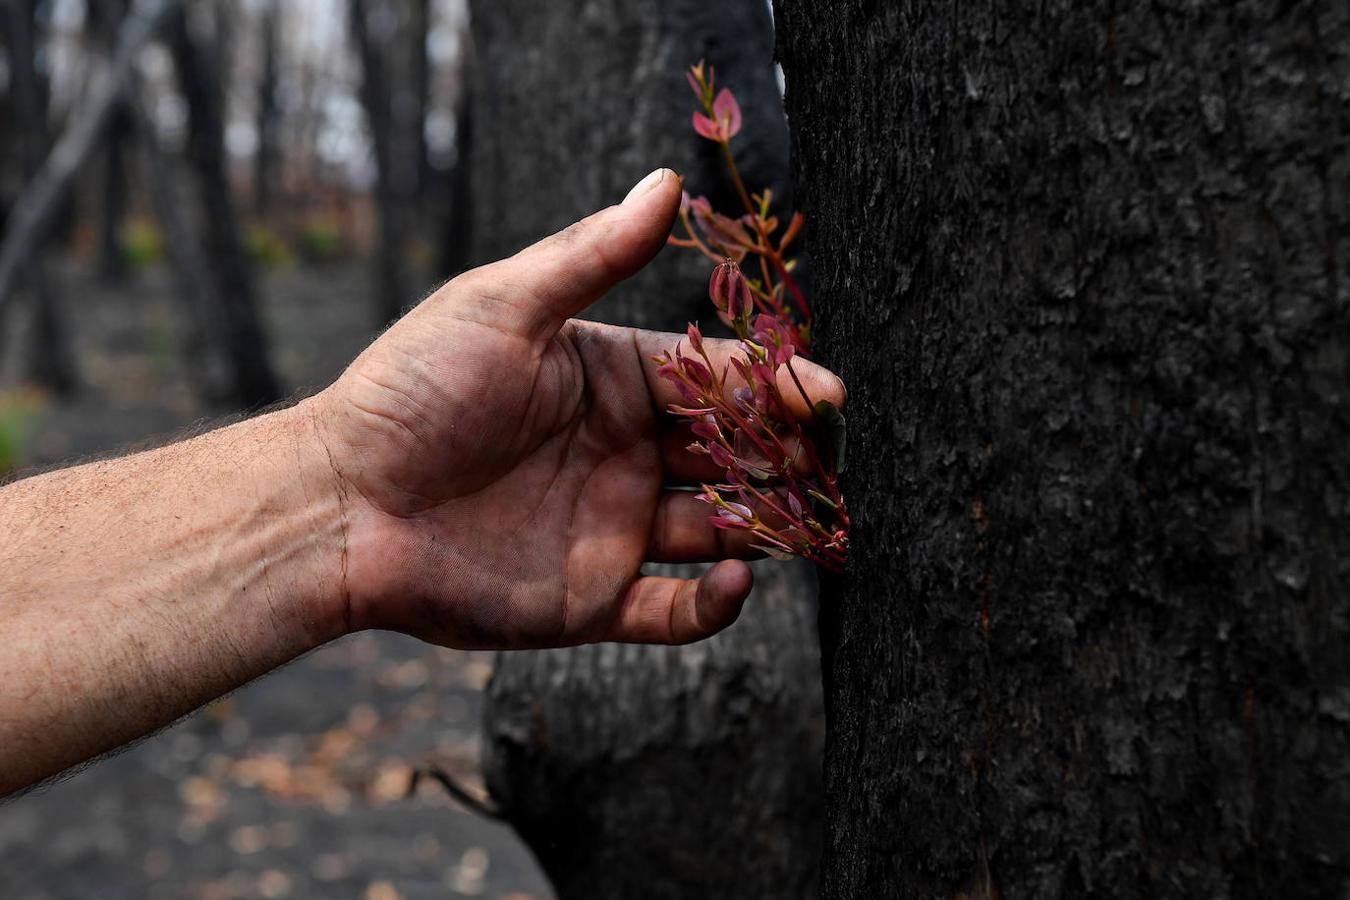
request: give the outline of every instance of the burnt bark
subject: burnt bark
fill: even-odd
[[[0,314],[8,303],[20,273],[30,257],[50,236],[75,177],[96,146],[126,84],[134,74],[133,66],[140,52],[182,0],[144,0],[124,20],[106,76],[95,80],[89,95],[71,112],[67,126],[46,157],[37,175],[30,179],[14,203],[6,220],[3,240],[0,244]]]
[[[409,28],[412,72],[412,115],[410,123],[411,140],[415,148],[416,160],[416,179],[417,199],[419,204],[426,202],[426,193],[432,189],[434,176],[426,134],[426,123],[431,110],[431,87],[434,73],[429,48],[429,39],[432,26],[432,0],[411,0]]]
[[[261,13],[259,29],[262,63],[257,94],[256,124],[258,145],[254,161],[253,193],[255,214],[265,217],[271,212],[278,179],[278,171],[281,159],[280,134],[280,112],[278,104],[278,37],[280,10],[278,0],[268,0]]]
[[[473,252],[473,207],[474,203],[472,153],[474,144],[473,112],[470,100],[473,77],[473,53],[469,50],[462,65],[462,95],[456,110],[456,146],[453,161],[444,174],[443,195],[436,204],[440,215],[440,239],[438,271],[447,276],[453,276],[469,267]]]
[[[813,237],[821,354],[850,384],[852,571],[824,586],[822,630],[828,717],[826,897],[996,896],[1344,896],[1350,884],[1350,455],[1350,280],[1350,6],[1335,2],[1139,4],[1084,0],[1035,4],[780,0],[778,14],[797,177]]]
[[[413,299],[408,293],[403,255],[407,240],[408,212],[404,207],[407,197],[399,192],[396,152],[399,145],[387,44],[393,39],[396,28],[390,10],[380,9],[385,25],[377,31],[372,29],[370,2],[366,0],[350,0],[349,25],[361,64],[360,98],[366,117],[376,172],[374,188],[377,218],[377,232],[373,268],[381,325],[394,320]]]
[[[144,159],[150,205],[164,238],[167,262],[173,279],[174,289],[183,311],[179,344],[184,370],[198,396],[212,404],[231,399],[232,386],[239,379],[231,376],[232,369],[226,337],[229,332],[223,313],[226,306],[219,296],[220,285],[212,279],[202,280],[201,273],[208,271],[210,265],[200,239],[203,229],[192,205],[186,202],[180,174],[181,161],[161,146],[152,115],[142,99],[131,105]]]
[[[128,198],[128,162],[127,143],[131,137],[132,121],[125,100],[119,100],[112,111],[105,135],[102,165],[102,201],[100,209],[98,267],[101,278],[109,284],[122,283],[127,276],[123,230]],[[112,53],[127,12],[126,0],[107,0],[101,3],[90,4],[87,9],[88,29],[96,42]]]
[[[188,107],[188,156],[196,177],[202,209],[210,269],[221,308],[219,318],[225,329],[224,342],[231,364],[236,400],[246,407],[258,407],[278,400],[282,392],[270,362],[268,342],[261,318],[256,272],[243,240],[235,203],[229,187],[224,145],[224,106],[220,46],[202,41],[190,30],[187,13],[181,10],[172,15],[166,28],[180,87]]]
[[[3,11],[10,66],[11,97],[19,138],[19,154],[23,178],[31,180],[39,173],[50,142],[48,123],[50,89],[36,65],[39,42],[38,3],[34,0],[14,0]],[[68,324],[44,254],[45,246],[39,246],[24,265],[22,279],[29,291],[33,317],[31,339],[26,346],[28,375],[37,383],[62,396],[69,396],[76,391],[79,381]]]
[[[714,639],[691,647],[592,646],[558,651],[500,654],[486,702],[484,767],[489,788],[503,813],[532,847],[562,898],[809,897],[815,894],[819,845],[821,708],[813,581],[808,567],[757,566],[758,586],[738,624]],[[746,113],[744,156],[749,181],[786,189],[786,130],[771,58],[771,22],[760,0],[533,3],[526,0],[486,0],[473,6],[473,223],[477,262],[500,258],[622,197],[633,183],[659,164],[677,168],[693,193],[729,191],[714,146],[694,136],[688,124],[695,102],[683,78],[685,66],[705,56],[737,91]],[[716,323],[705,294],[709,265],[688,251],[667,250],[654,263],[587,313],[605,321],[670,330],[696,319]]]
[[[128,160],[127,145],[131,136],[131,121],[124,103],[119,105],[112,115],[106,134],[102,178],[102,202],[100,210],[99,273],[104,282],[110,284],[123,284],[127,277],[126,248],[123,234],[128,202]]]
[[[499,812],[530,846],[561,899],[815,898],[820,834],[822,714],[811,571],[803,564],[756,564],[756,587],[740,620],[731,629],[702,643],[676,648],[607,644],[560,650],[500,654],[486,697],[484,767],[488,786]],[[667,567],[686,577],[693,570]]]

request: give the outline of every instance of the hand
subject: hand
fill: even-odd
[[[681,180],[670,170],[657,170],[623,201],[506,260],[467,273],[446,284],[377,340],[310,406],[342,496],[345,534],[343,614],[348,628],[385,627],[457,647],[542,647],[602,641],[681,643],[704,638],[734,622],[751,587],[751,570],[738,559],[754,555],[740,533],[717,531],[707,522],[710,508],[679,487],[719,477],[684,447],[690,440],[664,408],[676,398],[648,359],[682,338],[569,319],[642,267],[662,248],[679,206]],[[812,397],[842,404],[845,392],[837,376],[805,363],[797,369]],[[643,562],[722,561],[696,580],[640,575]],[[708,342],[717,356],[728,357],[735,343]]]

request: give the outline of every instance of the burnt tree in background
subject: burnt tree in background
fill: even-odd
[[[123,230],[128,204],[128,144],[132,137],[132,117],[125,101],[119,100],[110,116],[103,138],[98,262],[100,277],[108,284],[123,284],[128,277]],[[102,0],[86,5],[87,26],[95,43],[111,54],[127,11],[127,0]]]
[[[203,40],[190,29],[188,13],[181,10],[172,14],[166,29],[179,83],[188,108],[188,154],[199,188],[209,261],[225,333],[223,341],[231,364],[237,403],[253,408],[278,400],[282,394],[268,357],[268,343],[259,311],[259,295],[253,261],[246,250],[228,179],[224,146],[225,116],[222,76],[222,23],[217,20],[215,40]]]
[[[1033,4],[780,0],[778,15],[801,197],[812,227],[822,356],[850,385],[853,568],[822,592],[827,711],[825,896],[1343,896],[1350,888],[1350,286],[1350,7],[1342,2],[1123,4],[1095,0]]]
[[[375,167],[374,189],[377,232],[373,261],[380,323],[384,324],[398,317],[404,308],[416,300],[408,294],[403,257],[408,237],[409,213],[409,192],[400,189],[395,87],[391,75],[393,64],[391,47],[398,35],[396,11],[372,0],[350,0],[349,25],[361,66],[360,98],[365,113]]]
[[[39,0],[12,0],[0,12],[5,20],[1,23],[8,50],[10,97],[15,122],[20,168],[24,180],[33,178],[40,169],[50,143],[48,123],[50,92],[47,80],[37,67],[40,39]],[[69,395],[75,391],[79,382],[66,316],[44,256],[45,247],[40,244],[25,262],[23,280],[29,292],[32,311],[32,333],[25,350],[27,371],[34,381],[60,395]]]
[[[255,214],[265,218],[272,210],[274,194],[277,190],[281,155],[280,112],[278,99],[279,81],[279,56],[280,0],[266,0],[260,12],[258,41],[261,61],[256,104],[256,128],[258,144],[254,159],[253,189]]]
[[[426,125],[431,109],[431,93],[433,69],[429,45],[432,26],[432,0],[411,0],[409,35],[411,43],[412,90],[409,104],[412,115],[410,138],[415,149],[416,159],[415,185],[418,204],[426,203],[428,194],[433,186],[433,172],[426,132]]]
[[[472,100],[473,56],[471,42],[466,37],[467,48],[460,68],[461,86],[455,109],[455,140],[453,160],[441,176],[441,186],[433,205],[437,213],[437,270],[444,276],[453,276],[468,268],[473,251],[473,180],[472,176],[473,118]]]
[[[10,299],[17,280],[28,261],[37,253],[56,227],[75,178],[95,148],[126,85],[133,79],[135,62],[140,52],[175,10],[180,9],[181,0],[141,0],[124,19],[107,72],[91,82],[90,89],[70,113],[60,136],[54,143],[36,175],[28,179],[6,212],[4,233],[0,241],[0,315]]]
[[[758,565],[758,585],[740,621],[730,631],[699,645],[675,648],[609,645],[499,656],[486,701],[485,772],[494,799],[537,856],[563,898],[809,897],[815,894],[819,842],[821,710],[813,580],[806,566]],[[786,187],[786,132],[772,61],[772,32],[767,6],[759,0],[676,2],[657,0],[541,4],[528,0],[484,0],[473,5],[473,232],[478,262],[505,256],[607,204],[618,202],[633,183],[659,164],[676,167],[694,192],[729,191],[714,145],[695,137],[688,124],[695,102],[682,76],[686,66],[705,55],[740,96],[746,115],[742,154],[750,181]],[[684,251],[667,250],[652,266],[591,310],[605,321],[681,331],[688,320],[716,321],[705,296],[709,264]]]

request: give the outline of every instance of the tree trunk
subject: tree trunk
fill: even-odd
[[[851,388],[850,506],[855,524],[850,573],[824,585],[822,626],[827,704],[825,896],[1343,896],[1350,892],[1350,527],[1350,280],[1350,7],[1341,2],[1126,4],[1094,0],[1032,4],[780,0],[778,15],[803,204],[812,230],[822,355]]]
[[[125,283],[127,276],[127,269],[123,226],[127,211],[128,171],[126,145],[131,136],[130,119],[124,103],[120,103],[112,115],[106,132],[102,179],[102,203],[100,211],[100,227],[98,272],[105,284],[115,285]]]
[[[246,407],[260,407],[281,398],[281,390],[268,358],[268,344],[259,312],[259,300],[253,263],[246,250],[228,180],[224,146],[224,99],[221,63],[218,54],[204,49],[189,29],[186,12],[180,11],[170,19],[168,37],[182,91],[188,106],[188,154],[196,172],[203,209],[211,271],[218,287],[225,338],[233,370],[236,399]]]
[[[89,96],[72,111],[66,128],[45,159],[38,174],[29,181],[13,206],[0,247],[0,314],[4,310],[21,271],[49,236],[74,179],[97,144],[126,84],[132,77],[134,64],[140,52],[182,0],[144,0],[135,7],[122,26],[110,66],[105,76],[95,80]]]
[[[220,285],[211,279],[201,280],[201,273],[208,271],[210,265],[198,236],[203,232],[181,188],[180,161],[162,149],[148,104],[144,102],[144,92],[137,92],[138,100],[130,106],[143,151],[150,204],[164,238],[167,262],[173,278],[174,288],[183,309],[180,344],[184,370],[198,397],[214,404],[231,397],[231,385],[239,379],[231,376],[230,354],[225,338],[229,331],[223,313],[226,305],[219,296]]]
[[[809,897],[815,894],[819,845],[821,705],[812,576],[807,566],[758,565],[758,586],[737,626],[706,643],[680,648],[594,646],[539,653],[500,653],[486,700],[485,769],[489,788],[505,816],[524,836],[563,898]],[[783,189],[787,171],[786,130],[771,59],[772,32],[767,6],[758,0],[657,0],[540,4],[525,0],[484,0],[473,6],[473,217],[477,261],[499,258],[607,204],[619,201],[633,183],[659,164],[676,167],[693,193],[729,191],[714,146],[696,137],[688,125],[696,102],[684,82],[683,69],[705,55],[744,105],[747,178]],[[667,250],[652,266],[595,307],[591,314],[609,322],[677,330],[693,319],[716,322],[705,295],[709,265],[688,251]]]
[[[469,268],[473,252],[473,214],[474,202],[472,156],[474,144],[472,85],[475,77],[473,52],[470,48],[461,64],[461,96],[456,110],[455,153],[453,161],[443,177],[443,197],[433,205],[438,210],[440,239],[438,269],[444,276],[451,277]]]
[[[415,198],[419,204],[425,203],[433,181],[433,173],[426,134],[426,125],[431,109],[431,93],[433,69],[429,48],[429,39],[432,27],[432,0],[412,0],[409,32],[412,45],[411,49],[413,109],[410,125],[412,133],[410,137],[415,148],[416,158]]]
[[[131,133],[132,122],[124,100],[119,100],[112,111],[105,135],[102,165],[102,203],[100,207],[98,265],[100,277],[108,284],[122,283],[127,277],[124,242],[122,230],[127,206],[128,171],[126,145]],[[106,0],[100,3],[90,4],[87,9],[87,30],[95,43],[112,53],[127,12],[127,0]]]
[[[375,195],[377,218],[377,235],[374,259],[374,272],[381,325],[399,317],[405,307],[413,302],[406,285],[403,256],[406,240],[406,213],[396,188],[396,170],[395,149],[398,145],[386,45],[394,29],[391,23],[379,33],[372,33],[368,0],[350,0],[350,27],[362,67],[360,97],[366,116],[376,172]]]
[[[36,65],[39,41],[37,0],[13,0],[4,12],[10,59],[11,96],[16,119],[19,124],[21,165],[25,180],[32,180],[40,170],[49,145],[48,114],[50,90]],[[58,291],[54,289],[43,251],[45,247],[39,246],[24,265],[22,279],[28,287],[33,311],[33,327],[26,366],[29,376],[37,383],[60,395],[69,396],[77,390],[79,380],[68,327]]]
[[[279,111],[277,91],[278,85],[278,52],[279,0],[268,0],[261,13],[259,38],[261,42],[262,68],[258,87],[256,115],[258,142],[254,163],[254,209],[257,216],[264,217],[271,213],[273,196],[276,190],[280,157]]]

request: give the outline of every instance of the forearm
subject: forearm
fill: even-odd
[[[181,715],[342,633],[343,514],[326,455],[303,405],[156,450],[25,479],[0,490],[0,796],[13,791],[165,725]]]

